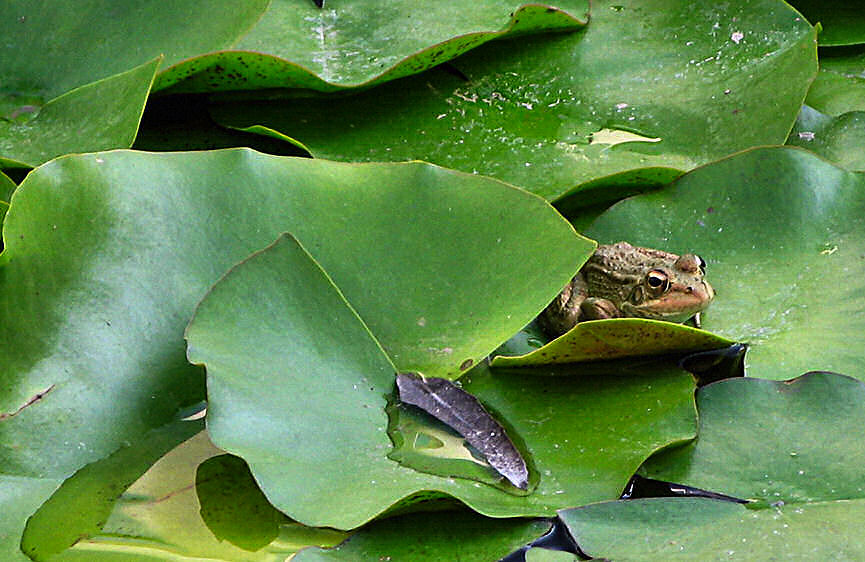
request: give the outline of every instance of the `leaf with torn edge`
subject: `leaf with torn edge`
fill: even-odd
[[[451,427],[463,436],[467,442],[483,454],[489,464],[517,488],[524,490],[528,487],[528,469],[525,461],[505,432],[504,428],[487,412],[475,397],[459,388],[450,381],[442,378],[426,378],[416,373],[400,373],[397,377],[397,384],[401,401],[418,407]]]

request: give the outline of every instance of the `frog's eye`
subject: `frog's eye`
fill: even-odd
[[[701,273],[705,275],[706,269],[706,263],[703,258],[698,255],[694,257],[698,258],[697,259],[699,268]]]
[[[667,274],[660,270],[651,270],[647,276],[647,284],[656,294],[661,294],[667,291],[669,287],[669,282]]]

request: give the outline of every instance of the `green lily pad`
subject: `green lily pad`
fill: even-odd
[[[679,324],[644,319],[622,318],[578,323],[573,329],[546,345],[527,354],[516,356],[496,356],[492,362],[492,367],[518,367],[534,365],[546,365],[617,359],[652,355],[681,354],[728,347],[734,342],[707,332]]]
[[[526,4],[504,0],[487,0],[455,6],[447,3],[418,4],[409,0],[367,0],[325,5],[320,9],[311,1],[274,0],[254,28],[233,45],[232,50],[199,56],[180,63],[161,75],[156,88],[177,92],[202,92],[272,88],[298,88],[328,92],[373,85],[417,73],[446,61],[493,39],[545,31],[574,30],[584,26],[588,18],[588,2],[584,0],[564,0],[556,5]]]
[[[388,436],[387,397],[395,391],[395,367],[329,277],[293,238],[285,237],[235,268],[214,287],[200,305],[187,331],[190,361],[206,365],[208,381],[208,429],[216,445],[245,459],[270,502],[293,518],[308,525],[352,529],[391,508],[436,493],[456,497],[482,514],[498,517],[548,515],[558,508],[618,496],[639,462],[651,452],[693,437],[693,379],[676,367],[664,366],[636,377],[526,377],[521,374],[491,374],[484,363],[459,380],[507,430],[509,436],[540,475],[536,489],[523,497],[471,478],[449,477],[417,471],[389,458],[392,447]]]
[[[495,520],[482,517],[467,511],[413,514],[376,522],[354,534],[343,543],[331,549],[311,548],[302,550],[293,558],[293,562],[305,562],[338,560],[410,560],[414,562],[450,560],[486,562],[499,559],[549,530],[551,524],[549,519],[515,519]]]
[[[105,459],[85,467],[64,482],[27,522],[21,545],[22,550],[34,560],[46,560],[72,546],[80,540],[92,537],[100,532],[121,491],[126,489],[150,468],[152,464],[172,448],[203,429],[202,422],[176,422],[147,433],[135,443],[123,447]]]
[[[703,316],[703,328],[721,336],[750,344],[745,367],[762,377],[783,379],[808,370],[827,369],[863,377],[861,350],[850,344],[865,333],[865,316],[856,312],[865,309],[865,290],[858,290],[859,279],[865,279],[865,223],[860,219],[865,211],[865,179],[861,173],[847,172],[804,150],[780,147],[749,150],[695,170],[661,191],[636,196],[614,205],[590,225],[587,234],[605,244],[623,240],[643,246],[658,247],[677,253],[689,251],[700,254],[708,263],[707,278],[716,290],[716,297]]]
[[[603,503],[562,511],[560,515],[584,553],[601,559],[639,561],[678,560],[859,560],[865,557],[865,544],[861,539],[861,522],[865,514],[865,502],[816,502],[803,506],[758,510],[750,510],[740,504],[702,498],[654,498]]]
[[[776,0],[701,7],[697,18],[692,4],[668,0],[592,2],[592,22],[578,33],[491,43],[468,53],[453,63],[470,81],[435,70],[351,97],[335,99],[295,99],[253,103],[224,103],[212,109],[217,122],[239,128],[261,125],[286,133],[317,157],[355,161],[394,161],[421,159],[456,169],[493,176],[524,187],[554,201],[581,184],[608,177],[605,185],[622,184],[623,176],[650,167],[650,182],[659,169],[686,170],[749,146],[783,143],[816,71],[816,32],[795,10]]]
[[[789,381],[776,381],[744,378],[730,379],[703,387],[696,393],[700,415],[698,438],[693,444],[651,458],[642,469],[644,476],[680,483],[740,498],[759,500],[765,504],[782,501],[785,505],[837,500],[863,500],[865,481],[861,468],[865,460],[865,438],[860,430],[865,420],[865,384],[855,379],[830,373],[814,372]]]
[[[800,11],[811,23],[821,25],[822,29],[818,37],[820,46],[840,46],[860,44],[865,43],[865,16],[860,5],[846,1],[818,0],[793,0],[789,3]]]
[[[240,483],[251,480],[248,469],[241,463],[213,462],[228,457],[212,445],[205,432],[201,432],[170,451],[127,489],[115,488],[112,510],[103,521],[101,531],[92,536],[83,536],[71,547],[51,557],[51,561],[80,562],[127,560],[149,561],[179,558],[255,562],[277,562],[306,546],[334,546],[346,538],[347,534],[328,529],[316,529],[302,526],[278,514],[278,534],[268,544],[260,545],[260,538],[272,531],[271,520],[261,517],[266,507],[260,503],[261,492],[255,486],[227,487],[229,482]],[[199,502],[202,466],[209,472],[210,482],[226,501],[217,512],[206,506],[212,496],[206,491],[204,500]],[[105,472],[106,484],[117,482],[116,476],[102,468],[111,463],[113,456],[89,466],[88,470]],[[259,515],[256,526],[246,518],[251,512]],[[236,542],[250,548],[255,540],[260,546],[252,550],[241,548]],[[230,529],[220,524],[229,520],[235,523]],[[271,516],[277,514],[270,506]],[[223,535],[223,530],[228,531],[230,536]],[[217,465],[224,470],[213,470]]]
[[[865,544],[861,540],[861,521],[865,513],[865,480],[861,468],[865,462],[865,441],[861,429],[865,421],[865,385],[858,380],[830,373],[815,372],[784,382],[746,378],[728,379],[698,389],[699,428],[697,441],[680,448],[667,450],[651,458],[640,471],[647,476],[753,500],[748,506],[699,498],[672,498],[609,502],[563,511],[560,515],[583,550],[590,555],[615,559],[654,560],[679,556],[689,559],[821,559],[859,559],[865,556]]]
[[[34,166],[61,154],[131,146],[158,63],[154,59],[163,55],[168,65],[188,57],[227,46],[254,23],[268,4],[267,0],[245,0],[228,5],[215,0],[166,2],[147,0],[126,5],[104,0],[83,0],[72,3],[14,0],[4,0],[0,6],[0,38],[0,76],[4,77],[0,97],[0,166]]]
[[[17,189],[4,223],[5,249],[0,262],[0,353],[3,357],[0,436],[0,472],[3,476],[42,479],[64,478],[175,417],[179,409],[204,399],[204,372],[186,363],[183,331],[198,301],[227,269],[289,228],[315,251],[400,366],[455,377],[531,319],[561,287],[592,248],[542,199],[492,180],[457,173],[421,163],[360,165],[268,156],[246,150],[176,154],[154,154],[120,151],[59,158],[31,172]]]
[[[803,106],[798,119],[787,141],[788,145],[797,146],[810,150],[845,169],[861,171],[865,169],[865,111],[856,111],[842,114],[835,117],[823,114],[807,106]]]
[[[0,167],[34,167],[55,157],[71,152],[85,152],[128,147],[132,145],[150,88],[161,59],[157,58],[131,70],[80,87],[47,102],[41,106],[31,105],[35,114],[28,120],[20,122],[0,118]]]
[[[63,482],[63,478],[41,478],[0,474],[0,504],[3,510],[3,516],[0,520],[0,556],[3,560],[29,562],[31,559],[23,554],[20,547],[21,539],[28,517],[34,513],[44,501],[50,497]]]

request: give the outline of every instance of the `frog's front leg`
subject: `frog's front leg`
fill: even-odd
[[[582,302],[580,307],[581,311],[581,320],[597,320],[622,317],[623,315],[620,309],[610,300],[602,298],[588,297]]]
[[[579,272],[564,288],[556,298],[542,313],[538,319],[540,327],[549,335],[553,337],[558,337],[573,328],[579,321],[583,320],[581,312],[581,305],[586,297],[585,281]]]

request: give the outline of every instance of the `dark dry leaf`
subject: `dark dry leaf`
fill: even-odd
[[[442,378],[426,378],[416,373],[401,373],[396,376],[401,401],[418,407],[451,427],[464,437],[468,443],[482,453],[490,465],[516,487],[525,490],[528,485],[528,470],[524,459],[508,437],[504,429],[483,407],[475,397],[459,388],[450,381]]]

